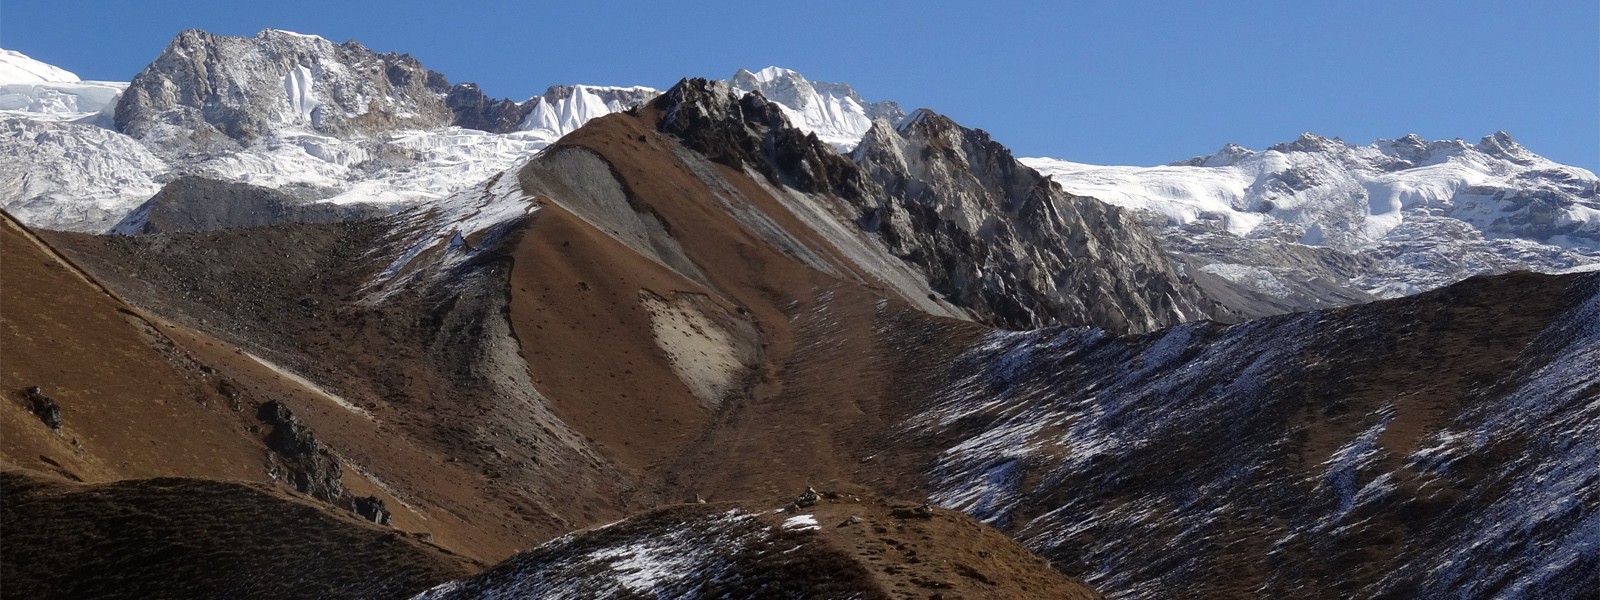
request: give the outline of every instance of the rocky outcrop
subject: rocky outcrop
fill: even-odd
[[[740,96],[720,81],[685,80],[657,100],[662,116],[658,127],[713,160],[764,175],[769,181],[812,194],[832,194],[857,216],[857,225],[881,238],[891,253],[922,271],[935,291],[993,325],[1017,329],[1059,325],[1092,325],[1118,333],[1138,332],[1221,315],[1192,282],[1176,273],[1162,248],[1130,214],[1094,199],[1066,195],[1047,178],[1017,162],[1006,148],[981,131],[963,128],[944,117],[922,110],[896,128],[878,120],[849,160],[837,154],[816,136],[791,127],[783,110],[755,93]]]
[[[855,196],[873,193],[878,187],[849,161],[832,150],[816,136],[792,127],[781,108],[757,94],[740,95],[725,83],[698,79],[686,79],[655,101],[663,115],[657,128],[676,137],[687,147],[713,160],[738,169],[748,168],[766,177],[770,182],[788,186],[807,193],[830,193],[842,196]]]
[[[974,307],[1004,328],[1029,328],[1061,324],[1090,324],[1121,333],[1146,331],[1214,316],[1211,304],[1191,282],[1175,273],[1165,252],[1130,213],[1090,198],[1067,195],[1048,179],[1015,160],[1009,151],[982,131],[962,127],[945,117],[922,109],[895,128],[879,120],[852,157],[885,190],[882,195],[849,198],[861,213],[861,226],[881,234],[893,252],[925,269],[938,290],[959,305]]]
[[[352,511],[358,515],[372,522],[386,526],[391,524],[391,513],[387,510],[384,500],[374,496],[356,497],[351,498]]]
[[[135,77],[117,104],[114,123],[120,131],[170,149],[221,148],[251,141],[279,129],[297,128],[339,137],[405,128],[428,129],[450,125],[453,115],[444,98],[450,87],[444,76],[428,70],[409,55],[374,52],[355,42],[337,44],[318,37],[268,29],[250,38],[221,36],[190,29],[177,36],[156,60]]]
[[[23,393],[29,404],[29,410],[47,426],[56,431],[60,430],[62,425],[60,407],[52,398],[44,394],[41,388],[37,386],[31,386],[24,389]]]
[[[533,107],[533,102],[518,103],[508,99],[497,99],[489,97],[474,83],[463,83],[453,86],[446,98],[446,104],[453,113],[455,126],[497,133],[516,131]]]
[[[343,471],[338,459],[288,407],[277,401],[269,401],[258,408],[257,417],[271,428],[265,441],[269,450],[268,474],[304,494],[350,511],[374,523],[387,526],[391,524],[391,515],[382,499],[375,496],[354,496],[344,487],[341,479]]]
[[[389,212],[385,207],[363,203],[341,204],[308,201],[283,191],[241,183],[223,181],[197,176],[183,176],[167,184],[156,194],[112,228],[112,233],[131,235],[137,234],[210,231],[238,227],[254,227],[293,222],[306,223],[335,223],[383,216]]]
[[[316,438],[311,429],[297,418],[288,407],[277,401],[270,401],[261,406],[256,416],[272,429],[265,440],[269,451],[269,473],[298,491],[329,503],[339,503],[345,499],[346,492],[341,481],[342,469],[337,459]]]

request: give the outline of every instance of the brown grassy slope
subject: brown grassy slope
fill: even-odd
[[[286,403],[325,440],[364,435],[378,439],[374,424],[256,362],[225,341],[134,308],[107,291],[47,245],[6,217],[0,284],[0,385],[7,400],[0,410],[0,460],[11,466],[53,473],[77,481],[101,482],[138,478],[174,476],[243,481],[269,481],[256,404],[273,399]],[[434,533],[444,540],[461,537],[446,514],[429,520],[347,465],[341,478],[354,495],[382,497],[394,517],[395,528]],[[63,429],[57,435],[29,411],[21,389],[38,385],[62,407]],[[405,456],[417,454],[413,446],[386,441],[386,452]],[[507,543],[502,552],[515,550]]]
[[[263,448],[205,370],[166,336],[153,320],[111,295],[6,215],[0,228],[0,380],[0,459],[14,466],[53,473],[80,481],[101,482],[127,478],[166,476],[203,476],[227,479],[264,481]],[[57,434],[31,413],[21,389],[36,385],[61,406],[62,430]]]
[[[536,215],[512,253],[515,266],[511,274],[511,317],[535,383],[564,422],[601,443],[606,454],[627,468],[642,471],[664,456],[675,454],[704,424],[708,412],[673,371],[664,351],[654,342],[650,316],[640,302],[640,290],[666,296],[676,292],[705,293],[702,287],[642,256],[557,206],[548,204]]]
[[[864,566],[891,599],[912,598],[1034,599],[1039,598],[1090,600],[1102,597],[1081,582],[1067,577],[1002,533],[958,511],[936,508],[923,513],[916,505],[881,499],[859,499],[848,495],[829,495],[815,506],[799,510],[797,514],[812,514],[818,522],[817,538]],[[774,520],[790,515],[774,515]]]
[[[563,139],[561,145],[588,148],[605,159],[628,192],[635,209],[660,219],[681,243],[685,255],[705,274],[711,295],[749,315],[761,332],[764,362],[744,392],[729,400],[694,442],[676,455],[663,454],[658,472],[671,492],[668,497],[747,498],[794,492],[810,483],[918,498],[913,470],[864,468],[862,459],[871,456],[888,423],[913,400],[916,376],[878,331],[879,320],[911,312],[900,301],[883,299],[876,284],[742,172],[695,158],[655,131],[656,109],[648,108],[636,115],[620,114],[598,119]],[[822,273],[735,217],[735,212],[759,212],[839,275]],[[966,331],[963,324],[923,316],[907,317],[923,329]],[[519,319],[516,329],[527,353],[538,338]],[[707,179],[717,179],[738,192],[717,197]],[[626,367],[611,363],[607,377],[627,378]],[[545,385],[540,391],[558,399],[563,393]],[[596,436],[603,445],[616,445],[624,440]],[[858,471],[874,471],[859,488]],[[611,388],[595,376],[593,391]],[[575,326],[595,330],[581,321]]]
[[[5,598],[403,598],[439,582],[469,574],[475,568],[469,561],[420,543],[406,535],[359,520],[344,512],[283,493],[273,486],[173,478],[133,480],[84,486],[9,470],[0,475],[5,543],[0,545],[0,573]]]
[[[527,458],[523,438],[549,438],[549,423],[534,422],[523,405],[504,402],[479,368],[486,336],[482,326],[496,318],[505,297],[503,268],[495,262],[477,282],[431,296],[426,289],[378,307],[360,303],[361,287],[383,260],[370,254],[388,243],[387,222],[340,225],[290,225],[211,232],[124,237],[50,233],[47,237],[132,301],[179,324],[171,337],[248,395],[285,402],[343,460],[347,482],[360,469],[351,489],[384,497],[399,529],[433,534],[437,544],[490,563],[571,528],[620,518],[615,473],[604,466]],[[240,346],[310,380],[371,413],[371,419],[339,406],[234,351]]]

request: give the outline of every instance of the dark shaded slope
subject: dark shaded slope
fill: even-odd
[[[1429,597],[1460,593],[1517,597],[1579,597],[1595,588],[1600,556],[1592,541],[1600,520],[1600,481],[1594,432],[1600,425],[1600,276],[1545,276],[1524,273],[1472,279],[1419,297],[1259,320],[1230,327],[1195,323],[1144,336],[1117,338],[1075,329],[991,334],[945,370],[943,389],[927,413],[907,420],[907,434],[947,438],[947,451],[928,471],[933,498],[1002,527],[1073,573],[1120,597]]]
[[[5,543],[0,546],[0,572],[6,598],[344,598],[359,599],[404,598],[438,582],[470,573],[476,565],[394,531],[365,523],[303,500],[289,498],[265,485],[174,478],[135,480],[84,486],[7,471],[0,475],[0,520],[5,530]]]
[[[167,183],[158,193],[126,216],[111,229],[112,233],[131,234],[200,232],[239,227],[255,227],[284,223],[334,223],[372,218],[389,214],[386,209],[376,205],[319,203],[301,199],[282,191],[242,183],[221,181],[197,176],[184,176]]]

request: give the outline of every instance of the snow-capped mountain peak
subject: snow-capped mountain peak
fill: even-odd
[[[1428,141],[1414,134],[1361,146],[1309,133],[1259,152],[1230,144],[1217,153],[1161,167],[1102,167],[1049,159],[1022,159],[1030,166],[1050,176],[1066,190],[1144,212],[1169,230],[1170,245],[1191,248],[1289,243],[1335,250],[1373,265],[1355,277],[1356,288],[1380,296],[1404,295],[1443,285],[1477,273],[1522,269],[1559,271],[1600,261],[1600,180],[1586,170],[1554,163],[1527,150],[1502,131],[1471,145],[1460,140]],[[1272,262],[1264,249],[1250,260]],[[1220,234],[1226,240],[1200,243]]]
[[[305,34],[287,30],[271,28],[267,28],[259,32],[256,37],[261,38],[266,38],[274,36],[285,36],[307,40],[319,41],[332,43],[332,42],[320,36],[311,34]]]
[[[63,82],[73,83],[81,81],[78,76],[67,70],[35,60],[24,54],[13,50],[0,49],[0,84],[58,83]]]
[[[855,147],[870,128],[873,119],[882,118],[895,123],[904,117],[904,113],[895,102],[867,102],[848,84],[810,81],[796,71],[781,67],[771,66],[754,72],[742,68],[727,80],[730,85],[741,92],[758,92],[781,107],[792,124],[801,129],[814,133],[823,141],[843,152]]]
[[[190,146],[234,142],[242,144],[283,131],[313,131],[325,135],[368,135],[403,129],[430,129],[449,125],[453,117],[443,98],[449,87],[443,76],[428,70],[409,55],[374,52],[354,42],[336,44],[318,36],[268,29],[251,38],[220,36],[197,30],[182,31],[155,61],[135,77],[117,109],[117,127],[124,132],[179,152],[191,150]],[[208,135],[196,137],[182,133],[192,129]]]
[[[642,86],[625,87],[580,85],[568,86],[552,86],[541,96],[537,96],[529,100],[534,105],[518,127],[522,131],[543,133],[552,141],[577,129],[590,120],[646,103],[662,92],[656,89]]]
[[[1474,149],[1485,154],[1521,165],[1528,166],[1545,159],[1533,153],[1518,143],[1506,131],[1498,131],[1481,139]]]

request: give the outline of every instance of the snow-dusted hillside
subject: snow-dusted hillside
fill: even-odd
[[[907,432],[950,441],[929,474],[933,500],[1001,527],[1113,597],[1378,597],[1583,598],[1600,584],[1600,470],[1595,469],[1600,426],[1600,273],[1562,276],[1511,274],[1478,278],[1418,296],[1351,307],[1264,318],[1234,326],[1195,322],[1152,335],[1116,338],[1089,328],[990,333],[950,367],[929,411],[912,418]]]
[[[1051,177],[1066,190],[1144,212],[1165,232],[1170,245],[1205,258],[1198,262],[1250,289],[1269,294],[1296,280],[1341,276],[1274,260],[1272,255],[1290,244],[1322,248],[1371,260],[1370,264],[1333,283],[1382,297],[1405,295],[1444,285],[1477,273],[1527,269],[1557,272],[1600,263],[1600,179],[1586,170],[1549,161],[1520,146],[1501,131],[1474,145],[1458,140],[1428,142],[1414,135],[1357,146],[1308,134],[1293,142],[1256,152],[1232,144],[1215,154],[1163,167],[1103,167],[1043,158],[1022,159],[1025,163]]]

